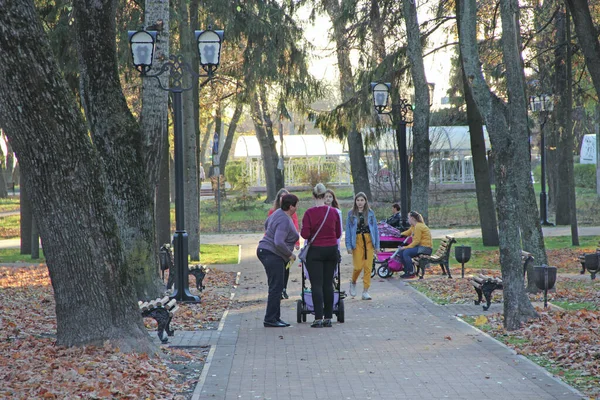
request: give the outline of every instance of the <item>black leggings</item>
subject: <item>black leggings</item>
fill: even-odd
[[[285,268],[284,275],[284,284],[283,289],[285,290],[287,289],[287,285],[289,280],[290,272],[291,267],[289,268]]]
[[[310,278],[313,303],[314,305],[315,319],[318,320],[323,318],[328,319],[332,319],[334,298],[333,281],[333,276],[338,260],[338,245],[327,247],[321,247],[311,246],[307,254],[306,267]]]

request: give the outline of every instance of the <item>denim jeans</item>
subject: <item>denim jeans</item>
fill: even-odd
[[[412,258],[420,254],[425,254],[429,255],[432,254],[432,248],[428,247],[421,246],[417,246],[412,248],[407,248],[400,250],[398,256],[402,259],[403,267],[404,265],[404,270],[406,274],[413,274],[414,272]]]
[[[258,248],[257,251],[257,256],[263,265],[267,276],[268,284],[268,298],[264,322],[277,322],[280,318],[280,308],[281,296],[284,285],[284,274],[286,263],[284,259],[272,252],[267,250]]]

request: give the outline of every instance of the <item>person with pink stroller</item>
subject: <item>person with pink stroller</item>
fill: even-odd
[[[412,236],[412,242],[405,246],[400,247],[397,255],[402,261],[405,273],[399,277],[403,279],[411,279],[415,277],[414,268],[412,261],[412,258],[422,254],[428,255],[432,255],[432,238],[430,230],[425,224],[422,215],[415,211],[411,211],[409,214],[409,223],[411,226],[408,230],[402,233],[403,236]]]

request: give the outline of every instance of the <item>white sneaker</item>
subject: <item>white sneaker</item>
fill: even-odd
[[[354,283],[351,281],[350,280],[349,292],[351,297],[355,297],[356,295],[356,283]]]
[[[367,291],[363,291],[362,296],[362,300],[372,300],[372,298],[371,297]]]

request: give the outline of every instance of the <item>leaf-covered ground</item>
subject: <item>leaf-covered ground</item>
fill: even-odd
[[[172,349],[161,345],[162,358],[122,353],[108,345],[102,347],[64,348],[55,345],[56,325],[53,292],[45,265],[25,267],[0,267],[0,383],[0,398],[25,399],[189,399],[197,381],[208,349]],[[229,290],[234,282],[234,274],[212,269],[203,281],[207,289],[202,293],[200,305],[180,305],[180,309],[175,315],[171,326],[178,330],[199,330],[214,326],[229,305]],[[154,320],[145,318],[145,323],[149,330],[155,329]],[[195,287],[193,276],[190,280],[190,287]]]
[[[570,274],[558,274],[555,289],[548,292],[548,301],[565,309],[559,310],[538,308],[539,319],[530,321],[517,331],[509,332],[503,328],[503,318],[501,314],[482,313],[479,317],[465,317],[465,319],[544,367],[569,383],[591,398],[600,398],[600,280],[591,280],[589,274],[577,275],[580,268],[577,264],[574,268],[565,268]],[[477,297],[474,289],[468,279],[460,279],[460,268],[451,270],[455,279],[450,279],[440,276],[438,267],[434,274],[428,273],[423,280],[414,280],[409,283],[439,304],[471,304]],[[496,290],[493,296],[493,303],[502,302],[502,291]],[[543,302],[543,293],[529,295],[532,301]],[[465,276],[479,274],[482,270],[467,270]],[[486,270],[486,274],[500,276],[500,270]]]

